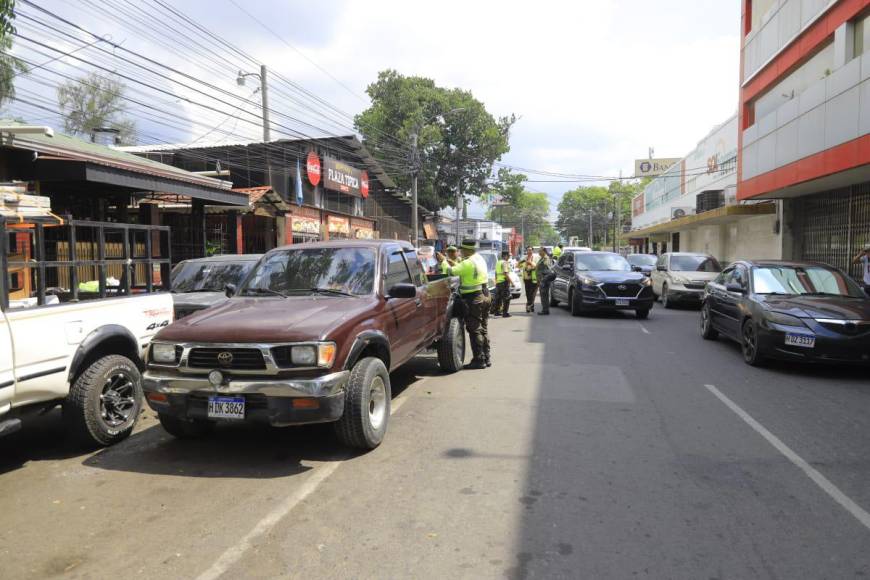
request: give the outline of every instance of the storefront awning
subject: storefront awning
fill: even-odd
[[[639,238],[646,237],[657,234],[664,234],[682,230],[691,229],[702,226],[724,224],[733,222],[744,217],[748,217],[773,214],[777,211],[774,203],[761,203],[748,205],[728,205],[698,214],[682,217],[636,230],[632,230],[623,235],[622,239]]]

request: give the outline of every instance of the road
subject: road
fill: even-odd
[[[7,578],[107,578],[119,575],[141,578],[375,578],[850,578],[870,575],[870,385],[866,370],[774,365],[759,369],[744,366],[737,345],[699,339],[696,311],[656,309],[644,323],[626,315],[574,318],[561,309],[546,317],[524,315],[515,301],[513,318],[491,320],[494,368],[441,376],[431,356],[420,356],[394,378],[393,413],[386,442],[374,453],[356,454],[340,449],[325,427],[278,430],[225,426],[212,439],[184,443],[166,436],[149,413],[130,440],[110,449],[88,453],[62,442],[57,415],[43,417],[37,426],[0,442],[0,576]]]

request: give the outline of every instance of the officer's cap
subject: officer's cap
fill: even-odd
[[[463,239],[460,247],[465,250],[477,250],[477,244],[476,240],[472,239]]]

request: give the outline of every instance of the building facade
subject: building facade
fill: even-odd
[[[739,203],[736,196],[737,169],[738,119],[736,115],[716,127],[698,143],[694,149],[667,170],[664,174],[653,179],[644,190],[632,200],[632,229],[627,235],[634,251],[659,254],[669,251],[689,251],[709,253],[725,263],[740,258],[779,258],[782,254],[781,236],[776,226],[776,204],[749,202]]]
[[[859,274],[851,265],[851,258],[870,238],[870,52],[870,0],[743,0],[738,148],[737,200],[781,199],[780,225],[784,232],[783,255],[788,258],[823,261]]]

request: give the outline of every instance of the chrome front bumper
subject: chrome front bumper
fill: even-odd
[[[146,393],[154,392],[169,395],[184,395],[195,392],[228,395],[238,395],[259,394],[268,397],[284,397],[288,398],[301,397],[330,397],[343,392],[350,375],[348,370],[308,379],[300,379],[273,377],[256,378],[245,376],[228,376],[222,385],[212,386],[205,375],[181,375],[150,368],[145,373],[143,379],[143,388]]]

